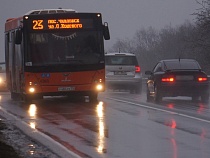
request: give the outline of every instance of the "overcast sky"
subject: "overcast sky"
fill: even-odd
[[[38,9],[46,9],[57,8],[74,9],[80,12],[102,12],[103,22],[108,22],[111,36],[111,40],[105,42],[105,47],[106,49],[112,46],[116,41],[118,39],[130,38],[133,37],[136,31],[142,28],[146,28],[150,26],[155,28],[160,29],[167,25],[175,26],[183,24],[187,20],[191,21],[193,22],[195,18],[192,14],[200,7],[195,0],[17,0],[1,0],[0,11],[0,57],[2,62],[4,55],[4,24],[7,18],[18,17],[26,13],[31,10]]]

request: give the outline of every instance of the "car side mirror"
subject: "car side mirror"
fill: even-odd
[[[145,71],[145,75],[151,75],[153,73],[150,71]]]

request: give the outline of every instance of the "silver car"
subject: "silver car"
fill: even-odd
[[[112,52],[114,53],[109,53],[105,54],[105,62],[106,68],[105,66],[106,74],[106,88],[115,90],[116,89],[120,90],[121,89],[126,90],[130,90],[130,93],[137,93],[137,94],[141,93],[142,89],[142,75],[141,70],[136,57],[135,54],[130,53],[126,53]]]

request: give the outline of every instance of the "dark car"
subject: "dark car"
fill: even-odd
[[[198,100],[200,97],[202,102],[208,102],[209,100],[209,83],[207,75],[201,68],[199,64],[196,60],[190,59],[171,59],[169,60],[162,60],[158,62],[152,71],[146,71],[144,74],[149,75],[147,83],[147,100],[150,101],[153,99],[157,102],[161,101],[163,97],[170,97],[185,96],[192,97],[192,100]]]

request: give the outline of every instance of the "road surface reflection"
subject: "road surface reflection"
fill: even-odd
[[[36,120],[35,122],[36,118],[37,110],[37,106],[34,104],[30,104],[29,107],[28,113],[30,117],[30,127],[34,129],[36,129]]]
[[[198,155],[205,157],[209,157],[209,140],[210,136],[209,121],[209,106],[200,102],[194,103],[187,98],[165,98],[160,104],[150,103],[146,102],[145,95],[141,96],[135,95],[129,95],[126,93],[112,93],[101,97],[98,103],[94,103],[78,100],[70,100],[66,97],[60,98],[48,98],[25,105],[21,102],[14,102],[10,100],[0,106],[27,123],[35,131],[39,131],[47,135],[59,143],[66,147],[67,150],[72,151],[82,157],[96,157],[100,158],[105,157],[119,157],[123,158],[132,157],[167,157],[176,158],[183,157],[189,154],[187,157],[199,157]],[[33,156],[33,146],[31,146],[31,153]],[[4,95],[1,100],[4,102]]]
[[[72,136],[78,139],[83,140],[88,143],[91,147],[95,146],[95,150],[98,154],[102,154],[107,152],[106,142],[106,138],[108,134],[108,129],[106,128],[105,117],[105,108],[104,102],[100,101],[95,104],[91,103],[87,103],[75,101],[71,102],[66,98],[62,98],[62,104],[61,102],[61,98],[55,98],[53,99],[45,100],[31,104],[22,106],[28,109],[27,111],[29,119],[28,123],[32,129],[38,130],[46,134],[51,137],[65,146],[73,148],[73,146],[70,141]],[[63,133],[61,136],[55,135],[53,131],[57,131],[56,133]],[[77,151],[81,156],[84,153]],[[63,137],[69,138],[69,140],[64,138]]]
[[[96,109],[97,114],[98,118],[99,131],[98,140],[98,146],[97,150],[99,153],[103,153],[106,152],[105,143],[105,133],[104,118],[104,111],[103,102],[99,102],[99,104],[97,104]]]

